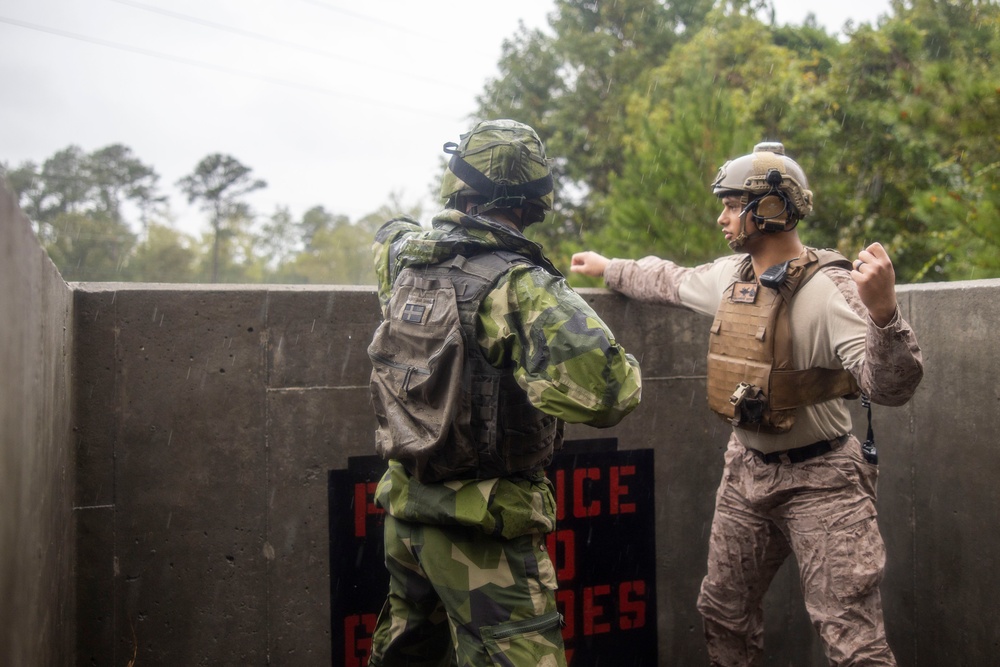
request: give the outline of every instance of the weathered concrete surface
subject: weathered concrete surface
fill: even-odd
[[[0,327],[0,665],[74,665],[74,523],[72,513],[74,474],[74,443],[71,429],[72,399],[71,366],[73,339],[71,292],[37,242],[28,221],[17,208],[13,197],[0,179],[0,309],[5,322]]]
[[[80,463],[80,493],[96,504],[110,505],[80,538],[80,660],[111,664],[130,654],[134,627],[141,664],[331,664],[326,470],[345,468],[347,457],[370,454],[374,422],[368,406],[366,346],[378,321],[373,289],[313,288],[228,288],[85,284],[76,286],[78,348],[95,352],[80,360],[80,431],[89,453]],[[902,408],[875,407],[874,421],[882,462],[880,511],[890,559],[884,590],[889,636],[902,665],[990,664],[1000,632],[990,620],[1000,581],[992,566],[1000,541],[993,533],[1000,502],[992,487],[1000,469],[995,440],[998,427],[996,364],[992,343],[1000,316],[1000,280],[900,288],[900,302],[925,348],[926,377],[913,402]],[[599,289],[583,293],[614,328],[623,344],[640,358],[644,372],[644,399],[636,413],[607,433],[571,426],[569,439],[616,435],[622,448],[655,449],[658,611],[661,665],[705,664],[705,652],[694,602],[704,569],[708,529],[726,438],[726,426],[704,406],[707,319],[683,311],[635,303]],[[767,665],[824,665],[822,650],[803,609],[792,561],[780,573],[767,598]],[[856,430],[863,435],[867,416],[856,408]],[[114,501],[101,496],[113,486]]]
[[[996,489],[1000,473],[1000,367],[995,345],[1000,331],[1000,280],[911,287],[906,291],[910,320],[921,338],[927,370],[922,388],[906,410],[887,411],[886,417],[875,416],[881,433],[900,433],[883,447],[889,462],[883,469],[882,523],[890,553],[897,557],[887,575],[884,592],[895,620],[891,629],[903,655],[913,665],[994,665],[1000,652],[1000,627],[995,620],[1000,588],[1000,572],[997,567],[1000,552],[1000,492]]]
[[[371,416],[368,399],[365,347],[378,318],[375,295],[335,289],[174,288],[161,286],[79,285],[76,292],[81,345],[94,355],[80,354],[81,392],[88,398],[77,417],[88,455],[80,458],[80,494],[99,506],[81,527],[81,549],[90,555],[80,563],[80,596],[96,606],[80,612],[78,656],[83,663],[120,664],[137,646],[140,664],[330,664],[330,584],[326,475],[330,469],[346,467],[347,457],[370,453]]]

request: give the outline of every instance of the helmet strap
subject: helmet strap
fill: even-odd
[[[740,202],[742,209],[739,217],[740,221],[740,233],[728,243],[729,246],[732,251],[741,251],[747,241],[762,235],[763,233],[759,228],[752,233],[748,233],[747,217],[753,208],[756,200],[753,202],[749,201],[749,193],[743,192],[740,198]]]
[[[541,178],[521,184],[498,183],[493,181],[462,158],[459,154],[454,153],[449,163],[449,169],[460,179],[472,189],[486,197],[488,202],[485,206],[480,208],[480,212],[493,208],[521,208],[529,199],[539,199],[553,191],[553,180],[550,173]]]

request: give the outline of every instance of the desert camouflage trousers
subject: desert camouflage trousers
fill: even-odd
[[[390,574],[389,593],[374,634],[372,654],[369,663],[373,667],[487,667],[564,667],[566,663],[561,631],[561,618],[555,602],[556,577],[553,565],[545,547],[545,534],[530,534],[508,540],[490,537],[475,527],[434,525],[409,522],[385,515],[385,562]]]
[[[711,531],[707,571],[698,600],[698,609],[703,617],[711,665],[723,667],[746,667],[760,664],[763,654],[763,597],[779,567],[792,552],[799,565],[801,583],[807,611],[824,644],[831,666],[894,666],[896,662],[886,640],[879,589],[885,565],[884,545],[877,526],[875,504],[877,467],[864,460],[857,439],[853,436],[827,454],[799,463],[765,463],[732,438],[729,443]]]

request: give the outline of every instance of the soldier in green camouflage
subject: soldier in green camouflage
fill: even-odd
[[[373,637],[370,665],[552,667],[566,664],[555,594],[557,582],[545,539],[555,528],[556,510],[552,487],[543,470],[561,444],[563,422],[613,427],[640,403],[641,384],[638,363],[619,346],[607,326],[523,233],[525,226],[542,220],[552,204],[552,178],[541,141],[530,127],[507,119],[480,123],[457,144],[444,145],[452,157],[441,186],[446,209],[435,217],[429,231],[408,217],[391,220],[378,231],[373,248],[384,320],[369,349],[373,364],[373,403],[378,420],[377,451],[390,462],[376,492],[376,503],[385,510],[385,562],[390,575],[389,593]],[[456,309],[462,336],[433,335]],[[451,352],[442,337],[458,344]]]

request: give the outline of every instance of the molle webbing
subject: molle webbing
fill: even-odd
[[[712,325],[708,358],[708,374],[707,379],[709,404],[713,410],[728,418],[733,418],[733,407],[729,399],[742,381],[761,389],[765,395],[769,395],[773,353],[771,349],[773,323],[771,319],[781,300],[777,291],[757,287],[755,303],[751,304],[736,303],[730,298],[723,298]],[[738,290],[747,283],[737,283],[732,288]]]
[[[787,279],[778,290],[757,285],[748,262],[741,267],[740,275],[724,296],[712,325],[708,359],[708,400],[713,410],[736,425],[773,433],[786,432],[792,427],[796,408],[846,396],[857,396],[858,387],[853,376],[847,370],[819,368],[795,369],[792,360],[792,346],[788,306],[795,293],[824,266],[850,266],[846,259],[834,252],[809,249],[789,266]],[[760,423],[741,424],[739,407],[731,400],[742,382],[752,385],[766,402]]]

